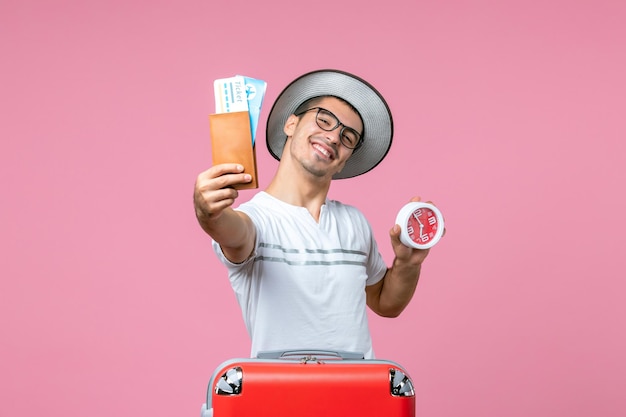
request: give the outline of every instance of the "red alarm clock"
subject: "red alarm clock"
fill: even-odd
[[[404,206],[397,215],[396,222],[401,228],[400,241],[407,246],[419,249],[428,249],[435,245],[441,238],[444,232],[444,219],[439,209],[432,204],[424,202],[411,202]]]

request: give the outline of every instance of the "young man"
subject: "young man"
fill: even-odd
[[[396,224],[389,233],[395,256],[391,267],[387,267],[379,252],[370,225],[357,208],[326,199],[332,180],[358,176],[374,168],[388,152],[393,136],[392,117],[385,100],[370,84],[351,74],[334,70],[323,70],[305,74],[294,81],[279,95],[268,117],[267,140],[269,150],[280,163],[276,173],[266,190],[258,193],[249,201],[233,209],[238,192],[231,186],[251,181],[250,175],[235,163],[216,165],[199,175],[195,183],[194,201],[197,218],[203,230],[211,236],[216,254],[227,267],[230,281],[237,296],[252,343],[251,354],[254,358],[260,351],[310,349],[359,352],[366,358],[375,357],[367,320],[366,305],[381,316],[394,317],[401,313],[413,296],[427,251],[409,248],[399,241],[400,229]]]

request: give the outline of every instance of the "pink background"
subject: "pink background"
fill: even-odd
[[[415,193],[434,201],[446,215],[448,234],[430,254],[414,301],[399,319],[371,318],[377,356],[403,363],[415,380],[418,416],[626,416],[626,308],[625,213],[626,2],[616,0],[546,1],[331,1],[303,2],[279,1],[242,3],[199,1],[0,1],[0,181],[0,332],[0,416],[198,416],[212,370],[225,359],[248,355],[249,343],[235,298],[205,236],[197,226],[191,203],[194,177],[211,161],[207,115],[213,111],[212,80],[240,73],[269,82],[261,124],[280,90],[295,77],[313,69],[336,68],[354,72],[376,85],[388,101],[395,119],[395,141],[390,153],[378,168],[364,176],[335,183],[330,196],[360,207],[369,218],[388,262],[393,259],[387,235],[400,208]],[[263,130],[257,152],[262,187],[267,185],[277,165],[265,148]]]

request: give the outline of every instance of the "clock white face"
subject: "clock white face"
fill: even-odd
[[[398,215],[396,223],[400,225],[402,229],[401,234],[401,240],[405,245],[419,249],[427,249],[435,245],[439,240],[443,234],[444,227],[443,218],[439,210],[433,204],[418,202],[413,202],[404,206]]]

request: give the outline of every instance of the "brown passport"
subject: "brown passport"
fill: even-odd
[[[236,163],[241,164],[244,168],[244,172],[252,175],[252,181],[249,183],[236,185],[234,188],[239,189],[249,189],[258,188],[258,184],[255,149],[252,144],[250,120],[248,112],[232,112],[228,113],[209,114],[209,119],[213,164],[232,163]]]

